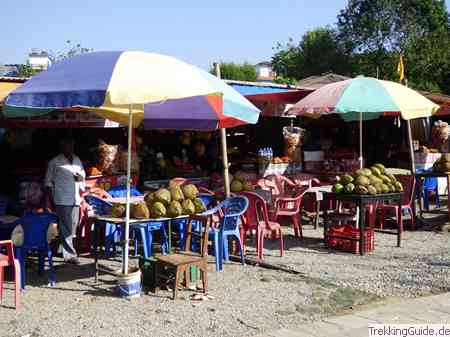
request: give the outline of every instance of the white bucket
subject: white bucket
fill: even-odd
[[[120,272],[117,273],[118,290],[119,296],[124,297],[131,298],[140,296],[141,288],[141,273],[140,269],[136,268],[132,270],[126,275],[125,275]]]

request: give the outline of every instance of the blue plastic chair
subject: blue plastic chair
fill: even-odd
[[[107,193],[112,196],[110,197],[117,198],[124,198],[126,197],[126,193],[127,191],[126,186],[115,186],[108,190]],[[136,187],[131,187],[130,192],[131,197],[136,197],[144,195],[135,188]]]
[[[436,177],[426,177],[423,182],[422,188],[421,190],[417,189],[418,198],[420,198],[420,193],[422,194],[423,198],[424,208],[429,211],[429,193],[432,192],[436,195],[435,196],[436,205],[439,209],[440,207],[439,188],[438,183],[438,178]],[[419,169],[415,171],[418,173],[429,172],[433,171],[431,170],[433,169],[421,170]],[[416,181],[416,186],[420,186],[418,181]]]
[[[131,225],[129,229],[132,229],[132,233],[134,236],[134,251],[136,257],[138,254],[138,242],[137,237],[139,236],[141,240],[143,247],[144,253],[144,257],[147,258],[151,255],[148,250],[147,238],[148,236],[144,228],[140,225]],[[126,186],[114,186],[106,192],[112,196],[110,197],[117,198],[125,198],[127,191]],[[136,197],[144,195],[135,188],[136,187],[131,187],[130,192],[130,197]],[[148,240],[152,240],[151,236]],[[151,248],[151,241],[150,246]]]
[[[246,212],[249,203],[247,198],[243,196],[236,196],[227,199],[214,208],[203,213],[200,215],[212,215],[221,210],[223,211],[223,216],[220,220],[220,224],[218,228],[211,228],[210,237],[214,242],[214,251],[216,262],[216,271],[222,271],[223,260],[229,261],[228,240],[233,237],[237,239],[240,251],[241,263],[245,265],[243,246],[240,236],[240,232],[241,216]]]
[[[50,270],[50,276],[49,278],[51,286],[55,286],[55,274],[53,266],[53,257],[52,250],[47,241],[47,234],[48,228],[51,223],[57,223],[58,221],[56,214],[50,213],[27,213],[21,218],[17,220],[15,224],[23,226],[24,235],[23,246],[15,246],[15,254],[20,263],[21,273],[21,288],[25,290],[25,258],[28,253],[32,251],[37,251],[39,254],[39,274],[44,271],[45,256],[47,256]]]
[[[184,249],[185,245],[185,234],[186,226],[188,222],[188,218],[185,218],[181,219],[176,219],[172,220],[172,229],[179,233],[179,247],[180,249]],[[201,199],[207,209],[210,208],[214,200],[214,195],[213,195],[206,193],[199,193],[198,197]],[[193,230],[198,231],[199,229],[198,227],[199,223],[198,221],[194,221],[192,222]]]
[[[118,225],[111,223],[101,221],[97,221],[95,225],[100,225],[104,226],[105,230],[105,237],[104,241],[105,255],[107,258],[110,254],[110,250],[112,246],[115,251],[117,245],[120,241],[121,229]],[[112,205],[111,203],[95,196],[91,195],[87,195],[85,198],[86,202],[92,207],[95,215],[101,216],[105,216],[109,215]],[[94,234],[93,246],[96,252],[98,246],[97,242],[97,238]]]
[[[134,224],[130,224],[130,232],[137,238],[138,236],[141,240],[143,248],[143,256],[148,259],[152,254],[152,245],[153,239],[152,232],[156,230],[161,230],[163,239],[162,248],[163,254],[166,254],[168,250],[168,237],[165,229],[166,227],[167,221],[153,221]],[[105,257],[110,257],[111,246],[114,252],[122,234],[122,226],[115,224],[101,221],[97,221],[95,225],[103,225],[105,228],[105,239],[104,243],[105,253]],[[89,195],[85,197],[86,201],[92,206],[96,215],[109,215],[112,204],[104,200],[94,196]],[[137,240],[134,240],[135,255],[137,255],[138,248],[138,244]],[[97,250],[97,240],[94,236],[94,250]],[[122,197],[121,194],[115,197]]]
[[[6,213],[7,204],[6,200],[5,200],[2,198],[0,198],[0,216],[3,215],[7,214]]]
[[[130,229],[133,231],[136,236],[139,234],[142,244],[143,248],[144,258],[149,259],[152,255],[153,231],[161,230],[162,238],[162,253],[163,255],[167,254],[169,246],[168,235],[167,236],[166,226],[170,220],[149,220],[151,221],[140,223],[130,225]],[[135,254],[137,251],[137,240],[135,240]]]

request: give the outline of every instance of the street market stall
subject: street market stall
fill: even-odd
[[[228,192],[228,167],[226,145],[225,128],[256,122],[259,116],[259,110],[230,87],[212,75],[195,67],[167,56],[140,52],[98,52],[80,55],[53,65],[50,69],[33,78],[7,97],[5,114],[10,117],[15,117],[47,114],[49,109],[82,109],[92,111],[103,117],[128,125],[127,180],[125,223],[123,234],[124,239],[122,272],[124,277],[129,273],[128,263],[130,218],[131,156],[133,126],[138,126],[142,121],[146,128],[159,129],[221,130],[222,150],[224,166],[225,192]]]

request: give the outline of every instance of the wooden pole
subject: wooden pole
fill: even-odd
[[[414,175],[416,170],[415,164],[415,160],[413,143],[411,127],[410,120],[408,120],[406,121],[407,125],[408,138],[410,154],[411,162],[411,170],[412,170],[411,174]]]
[[[411,174],[414,175],[416,171],[415,161],[414,150],[411,127],[410,120],[406,120],[407,126],[408,138],[410,154],[411,162]],[[408,82],[406,78],[405,81],[405,86],[408,87]]]
[[[221,128],[220,131],[221,139],[222,155],[223,163],[224,185],[225,195],[227,198],[230,197],[230,188],[229,171],[229,167],[227,151],[227,147],[226,130],[225,128]],[[218,63],[214,63],[214,68],[216,77],[221,78],[220,68],[220,64]]]

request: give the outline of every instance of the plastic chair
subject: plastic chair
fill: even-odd
[[[414,214],[412,209],[412,205],[414,200],[415,180],[414,176],[406,175],[398,175],[396,177],[398,181],[402,183],[404,190],[401,208],[397,205],[380,205],[378,209],[381,209],[381,217],[380,228],[383,229],[385,221],[386,212],[390,211],[394,211],[398,225],[400,226],[401,233],[404,229],[403,222],[403,210],[406,210],[410,214],[411,218],[411,229],[416,230],[414,218]]]
[[[138,242],[137,237],[139,236],[142,244],[144,257],[148,259],[151,255],[151,249],[153,240],[152,235],[152,231],[158,230],[162,230],[163,238],[163,253],[166,253],[168,249],[168,238],[165,229],[165,225],[168,221],[153,221],[139,223],[130,225],[130,230],[131,234],[135,235],[134,246],[135,252],[135,256],[137,256],[138,246]],[[120,241],[122,230],[120,225],[115,224],[104,221],[97,221],[96,223],[105,227],[105,239],[104,243],[105,253],[105,257],[110,257],[111,245],[115,250]],[[104,200],[91,195],[85,196],[86,201],[93,207],[95,215],[101,215],[99,216],[109,215],[112,204]],[[95,237],[94,244],[94,250],[97,250],[97,240]]]
[[[267,203],[262,197],[255,193],[251,192],[242,192],[241,195],[245,196],[249,202],[248,210],[245,213],[245,221],[242,227],[241,234],[241,240],[245,248],[245,236],[248,231],[256,230],[256,248],[259,260],[263,258],[263,253],[264,239],[267,233],[275,234],[273,236],[279,235],[280,245],[280,256],[284,256],[284,245],[281,225],[277,222],[270,221],[269,218]]]
[[[147,222],[139,223],[130,225],[130,230],[134,233],[135,237],[139,236],[141,240],[143,249],[144,258],[149,259],[152,255],[152,250],[153,236],[152,232],[157,230],[161,231],[162,235],[162,253],[167,254],[169,246],[168,240],[168,236],[166,230],[166,225],[171,220],[150,220]],[[137,253],[137,240],[135,240],[135,253]]]
[[[272,221],[277,222],[282,217],[287,217],[291,218],[294,229],[295,236],[298,237],[303,238],[302,228],[301,223],[301,207],[302,199],[305,194],[309,188],[308,186],[304,186],[297,189],[295,195],[291,198],[285,197],[281,198],[277,198],[274,203],[274,211],[271,218]]]
[[[101,221],[96,221],[96,225],[103,225],[105,228],[105,236],[104,241],[105,255],[107,258],[110,254],[111,245],[115,250],[116,246],[120,241],[121,227],[115,224]],[[93,208],[94,215],[101,216],[105,216],[109,215],[112,205],[111,203],[96,196],[92,195],[86,195],[85,198],[86,202]],[[94,237],[93,247],[96,252],[98,246],[97,239],[96,235]]]
[[[435,198],[436,205],[439,209],[440,207],[439,188],[438,183],[438,178],[434,177],[426,177],[423,186],[423,192],[424,206],[426,210],[429,210],[429,196],[430,192],[434,192]]]
[[[240,231],[241,218],[248,208],[248,199],[244,196],[235,196],[225,200],[214,208],[202,213],[202,216],[210,215],[212,216],[222,211],[223,215],[220,219],[219,227],[212,227],[210,231],[210,238],[213,242],[216,262],[216,271],[222,271],[223,260],[229,261],[228,244],[229,238],[233,237],[237,239],[239,245],[242,264],[245,264],[244,254]]]
[[[4,267],[12,267],[14,275],[15,289],[15,308],[19,310],[20,304],[21,275],[21,269],[19,261],[14,257],[14,253],[13,244],[11,240],[7,240],[5,241],[0,241],[0,252],[5,248],[6,250],[6,255],[0,253],[0,302],[1,304],[3,297],[4,270]]]
[[[5,200],[1,198],[0,199],[0,216],[3,215],[7,214],[6,213],[7,204],[6,200]]]
[[[188,218],[182,218],[180,219],[173,219],[171,225],[172,225],[172,229],[178,232],[179,238],[179,247],[180,249],[184,249],[185,245],[185,236],[186,226],[188,222]],[[199,193],[198,197],[202,200],[206,208],[211,208],[215,199],[214,194],[204,193]],[[193,222],[194,230],[198,230],[198,223],[195,221]],[[217,218],[213,217],[213,223],[217,223]]]
[[[259,180],[259,184],[264,184],[263,188],[269,188],[272,194],[272,200],[276,200],[279,197],[287,196],[291,194],[293,190],[299,186],[299,185],[294,182],[288,178],[282,175],[269,175],[263,178],[261,183]]]
[[[440,207],[439,189],[438,182],[438,177],[427,177],[423,180],[423,184],[418,180],[420,179],[416,179],[416,186],[420,186],[421,188],[417,190],[417,198],[423,197],[423,204],[425,209],[429,211],[429,196],[430,192],[434,193],[436,205],[439,209]],[[431,172],[433,169],[423,170],[419,170],[418,168],[417,172],[420,173],[427,172]]]
[[[189,180],[185,178],[181,177],[175,177],[170,180],[169,185],[176,184],[181,186],[182,185],[186,183],[189,183]]]
[[[125,198],[126,196],[127,191],[126,186],[115,186],[108,190],[107,193],[113,198]],[[132,197],[136,197],[144,195],[135,188],[136,187],[131,187],[130,192],[130,196]]]
[[[23,217],[16,221],[16,225],[22,225],[24,236],[23,244],[14,248],[16,256],[20,263],[21,275],[21,288],[25,290],[25,258],[28,253],[32,251],[37,251],[39,254],[39,271],[41,274],[44,270],[45,255],[47,257],[50,270],[50,285],[54,287],[55,281],[55,274],[53,266],[53,253],[47,239],[47,233],[49,225],[53,223],[59,223],[56,214],[50,213],[26,213]]]

